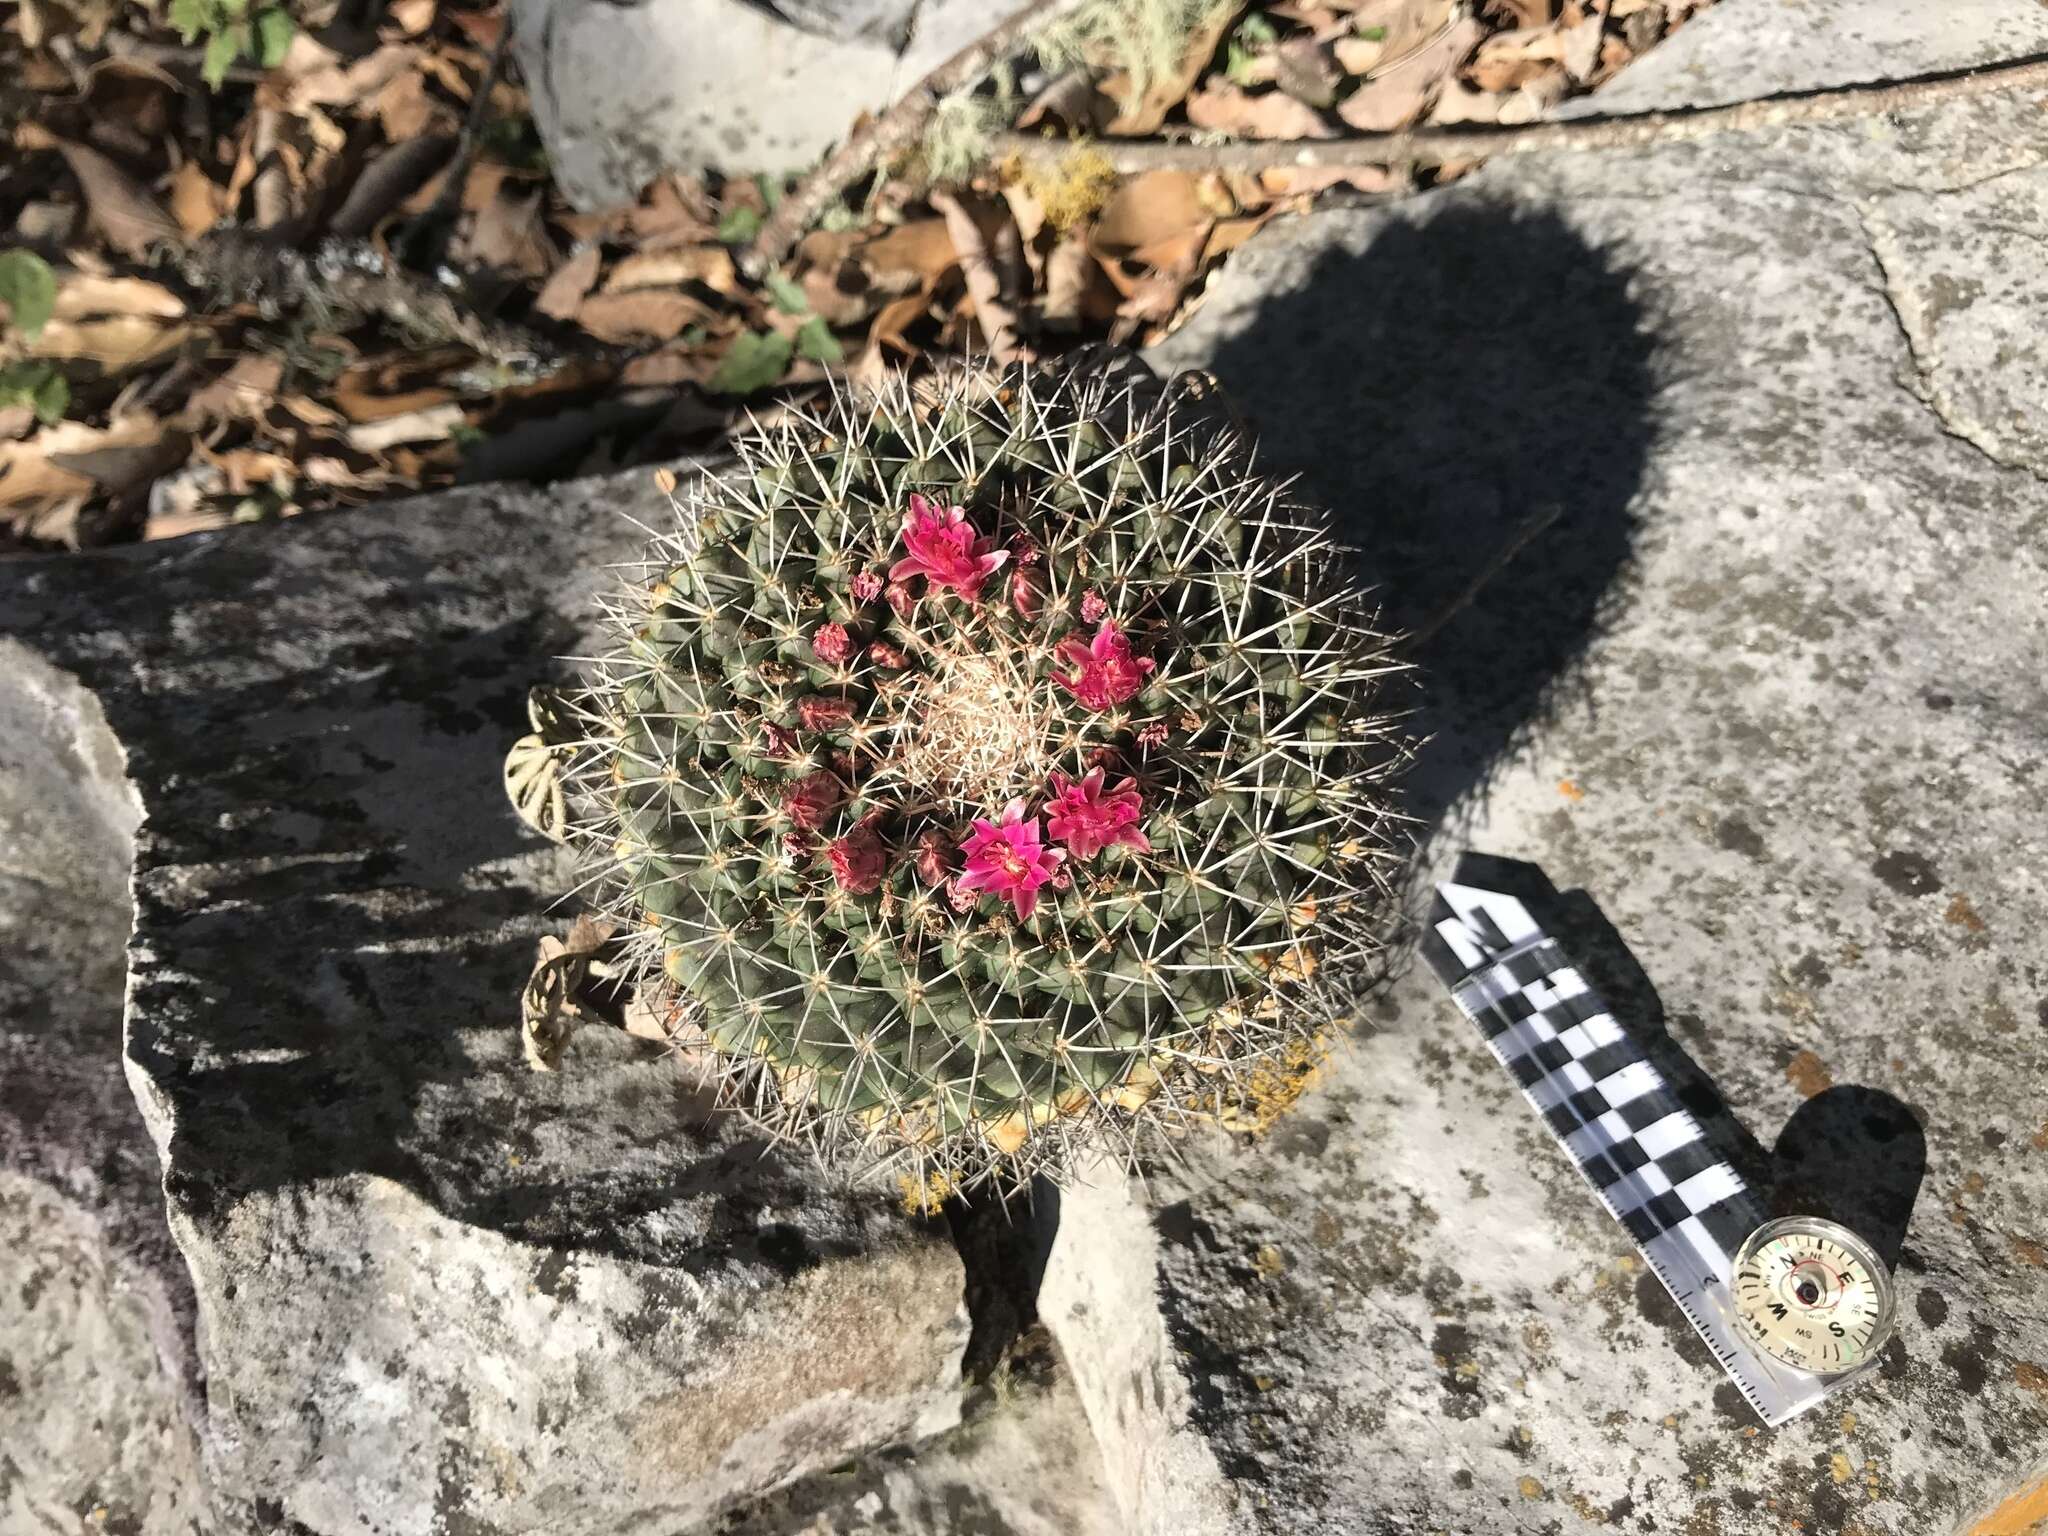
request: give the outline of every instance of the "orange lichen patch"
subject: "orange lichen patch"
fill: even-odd
[[[1557,787],[1558,793],[1565,798],[1575,803],[1582,801],[1586,796],[1586,791],[1572,779],[1566,778],[1559,781]]]
[[[1806,1098],[1812,1098],[1832,1087],[1831,1073],[1819,1056],[1810,1050],[1800,1050],[1786,1068],[1787,1080]]]
[[[2018,1361],[2014,1368],[2014,1379],[2020,1387],[2048,1398],[2048,1369],[2032,1361]]]
[[[1944,914],[1944,921],[1948,924],[1961,927],[1972,933],[1985,932],[1986,924],[1965,895],[1959,892],[1954,894]]]
[[[1319,1080],[1329,1056],[1329,1041],[1326,1035],[1293,1040],[1276,1062],[1261,1065],[1251,1073],[1238,1099],[1218,1106],[1218,1117],[1226,1128],[1262,1136]]]
[[[2041,1531],[2048,1522],[2048,1480],[2043,1480],[2017,1493],[1969,1528],[1967,1536],[2027,1536]]]
[[[2016,1257],[2024,1263],[2036,1268],[2048,1268],[2048,1247],[2030,1238],[2015,1236],[2010,1239],[2012,1249]]]
[[[930,1217],[938,1215],[953,1191],[954,1185],[950,1176],[943,1170],[935,1170],[920,1176],[906,1173],[898,1177],[898,1185],[901,1196],[901,1205],[906,1214]]]

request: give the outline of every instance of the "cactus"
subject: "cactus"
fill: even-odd
[[[627,965],[697,1007],[709,1048],[746,1108],[783,1138],[908,1165],[960,1186],[1057,1170],[1084,1144],[1130,1151],[1141,1132],[1223,1106],[1247,1075],[1329,1026],[1384,917],[1393,815],[1383,785],[1402,748],[1374,694],[1393,663],[1322,524],[1256,470],[1242,435],[1143,380],[1015,367],[850,393],[744,436],[735,466],[693,485],[614,612],[617,642],[578,703],[586,733],[564,775],[609,913],[628,931]]]

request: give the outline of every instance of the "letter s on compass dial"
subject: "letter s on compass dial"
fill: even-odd
[[[1867,1243],[1842,1226],[1818,1218],[1792,1217],[1766,1223],[1747,1238],[1737,1255],[1734,1270],[1734,1308],[1743,1333],[1759,1352],[1795,1369],[1819,1375],[1836,1375],[1857,1369],[1870,1360],[1889,1338],[1893,1304],[1891,1276]]]

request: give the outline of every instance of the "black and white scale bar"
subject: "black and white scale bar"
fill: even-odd
[[[1611,1215],[1621,1222],[1680,1308],[1760,1418],[1774,1427],[1811,1408],[1827,1394],[1827,1381],[1763,1358],[1736,1332],[1732,1303],[1734,1257],[1744,1239],[1766,1219],[1762,1203],[1731,1166],[1712,1151],[1700,1128],[1637,1040],[1618,1023],[1556,942],[1542,932],[1520,899],[1469,885],[1440,884],[1422,945],[1426,957]]]

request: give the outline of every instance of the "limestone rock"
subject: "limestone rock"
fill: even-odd
[[[2048,283],[2042,247],[1984,226],[1983,196],[2023,219],[2043,179],[1997,131],[2012,106],[1989,102],[1882,126],[1782,132],[1618,156],[1567,156],[1497,165],[1429,200],[1281,224],[1242,251],[1159,364],[1211,368],[1263,429],[1268,451],[1344,515],[1398,627],[1426,617],[1534,510],[1557,504],[1559,520],[1417,653],[1428,682],[1414,797],[1435,830],[1417,875],[1442,879],[1464,846],[1534,861],[1579,899],[1588,962],[1639,1027],[1663,1029],[1729,1106],[1780,1206],[1833,1212],[1896,1253],[1902,1316],[1878,1378],[1785,1429],[1761,1429],[1432,977],[1418,966],[1386,987],[1353,1044],[1258,1148],[1203,1146],[1139,1191],[1069,1199],[1042,1301],[1114,1469],[1174,1457],[1198,1477],[1115,1477],[1137,1530],[1394,1531],[1810,1530],[1889,1536],[1956,1531],[2048,1470],[2048,1319],[2040,1305],[2048,1214],[2048,986],[2039,874],[2048,864],[2042,793],[2048,496],[2016,419],[2038,382],[1957,343],[1928,371],[1904,283],[2003,267],[1985,301]],[[1168,1374],[1100,1339],[1143,1335],[1137,1304],[1155,1292]],[[1895,263],[1872,232],[1889,216],[1917,254]],[[1154,1245],[1130,1239],[1125,1198],[1150,1211]]]
[[[0,565],[0,627],[93,693],[128,761],[76,763],[77,795],[98,806],[140,797],[127,1012],[127,1070],[162,1162],[171,1233],[190,1268],[207,1389],[203,1444],[209,1497],[226,1531],[672,1533],[785,1481],[954,1422],[965,1333],[961,1265],[942,1226],[903,1217],[892,1192],[852,1187],[775,1154],[711,1106],[658,1048],[612,1030],[586,1030],[558,1075],[532,1074],[521,1059],[517,1000],[538,934],[564,923],[565,856],[520,828],[498,785],[498,763],[548,656],[576,651],[602,566],[632,554],[660,493],[640,476],[546,493],[491,490],[85,558]],[[0,710],[18,711],[20,671],[0,674]]]
[[[604,0],[514,0],[513,41],[557,182],[577,205],[592,209],[631,200],[658,172],[717,168],[730,174],[799,171],[847,135],[862,112],[876,112],[991,25],[987,7],[972,0],[813,0],[774,6],[749,0],[667,0],[635,6]]]
[[[1773,95],[1968,69],[2048,51],[2048,11],[2026,0],[1760,0],[1721,0],[1696,14],[1598,92],[1567,104],[1551,115],[1562,117],[1632,113],[1717,105]]]
[[[0,1134],[0,1435],[0,1530],[73,1529],[89,1517],[148,1536],[184,1536],[204,1509],[198,1478],[199,1387],[190,1281],[164,1227],[158,1158],[137,1114],[121,1061],[122,952],[133,912],[125,887],[138,809],[122,778],[121,753],[89,693],[18,646],[0,639]]]

